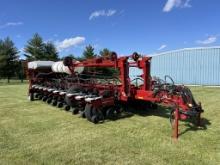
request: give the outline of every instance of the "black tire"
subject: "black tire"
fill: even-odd
[[[73,61],[73,58],[69,56],[67,57],[65,57],[63,61],[64,66],[71,66]]]
[[[107,109],[106,112],[106,118],[109,119],[114,119],[115,117],[115,111],[114,107],[111,107]]]
[[[111,60],[113,61],[117,59],[117,53],[116,52],[112,52],[111,55]]]
[[[44,96],[42,100],[45,102],[47,101],[48,97],[46,96]]]
[[[34,98],[37,99],[38,99],[39,95],[39,93],[35,93]]]
[[[135,60],[133,61],[137,61],[139,59],[140,55],[136,52],[134,52],[132,56],[132,58]]]
[[[63,104],[64,103],[60,102],[57,104],[58,108],[62,108],[63,106]]]
[[[44,95],[39,95],[38,99],[41,100],[42,100],[43,96]]]
[[[94,115],[93,115],[91,119],[91,121],[95,124],[97,124],[99,121],[98,116]]]
[[[34,101],[34,93],[30,93],[28,97],[29,102],[30,101]]]
[[[52,103],[53,106],[57,106],[57,101],[55,100],[53,100]]]
[[[50,104],[52,103],[52,98],[48,98],[47,103]]]
[[[70,111],[71,107],[68,105],[65,106],[65,111]]]
[[[104,121],[104,117],[102,112],[98,109],[94,107],[90,104],[86,104],[85,109],[85,116],[87,119],[87,120],[96,124],[97,123],[100,121]]]
[[[79,112],[78,108],[74,108],[76,109],[73,109],[72,114],[75,115],[79,113]]]
[[[97,109],[93,108],[92,113],[93,111],[93,115],[97,116],[98,120],[99,121],[103,121],[104,123],[104,117],[103,112],[99,109]]]

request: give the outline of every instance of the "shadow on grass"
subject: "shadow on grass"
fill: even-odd
[[[124,109],[126,113],[128,113],[133,116],[133,115],[137,115],[145,117],[148,116],[157,116],[165,118],[169,118],[170,117],[170,113],[171,109],[158,105],[156,107],[151,105],[152,104],[149,104],[145,102],[136,102],[132,103],[128,105],[124,105]]]
[[[125,119],[129,118],[135,115],[141,116],[143,117],[152,116],[156,116],[166,118],[169,122],[170,118],[170,114],[171,110],[170,108],[159,105],[156,107],[152,107],[152,105],[150,104],[146,104],[146,102],[138,102],[134,103],[126,104],[122,105],[123,109],[123,111],[117,115],[116,114],[113,118],[104,120],[98,123],[100,124],[104,124],[102,123],[108,122]],[[186,128],[186,129],[179,133],[179,136],[184,134],[190,131],[206,130],[208,125],[211,125],[211,123],[208,119],[204,118],[202,118],[201,121],[199,128],[196,124],[193,124],[197,122],[193,120],[192,119],[184,121],[184,125]],[[171,129],[171,124],[170,127]]]
[[[211,125],[211,124],[210,120],[209,120],[205,118],[201,118],[200,125],[198,126],[192,122],[188,121],[185,121],[185,127],[187,127],[185,130],[179,133],[180,136],[190,131],[195,131],[193,132],[203,130],[207,130],[207,126],[210,125]]]
[[[147,104],[137,103],[126,105],[124,105],[124,111],[118,116],[113,119],[109,120],[112,121],[128,118],[136,115],[138,115],[143,117],[152,116],[156,116],[166,118],[169,120],[170,120],[170,115],[171,109],[160,105],[159,104],[157,108],[152,108],[152,106],[146,105]],[[180,136],[190,131],[197,131],[209,129],[207,127],[212,124],[211,123],[210,120],[209,120],[205,118],[201,118],[200,125],[198,126],[194,123],[196,123],[196,120],[192,118],[192,120],[190,117],[190,119],[183,121],[186,128],[186,129],[179,133],[179,137]],[[171,128],[171,125],[170,126]]]
[[[162,117],[167,118],[169,119],[170,109],[162,107],[163,106],[158,106],[158,108],[153,108],[148,105],[138,102],[139,103],[126,104],[122,105],[123,109],[121,113],[108,121],[113,121],[118,120],[125,119],[133,116],[136,115],[144,117],[151,116],[158,116]]]

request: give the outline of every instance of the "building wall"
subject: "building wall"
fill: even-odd
[[[159,54],[153,55],[152,59],[151,68],[151,75],[156,76],[162,78],[166,75],[170,75],[176,83],[180,84],[184,84],[207,85],[220,85],[220,47],[209,47],[207,48],[189,48],[173,51],[163,53]]]

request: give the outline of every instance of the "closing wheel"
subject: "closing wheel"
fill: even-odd
[[[79,113],[79,109],[78,108],[74,108],[72,112],[73,115],[75,115]]]
[[[85,116],[87,119],[87,120],[92,122],[96,124],[97,123],[102,120],[104,120],[104,117],[101,111],[98,109],[94,107],[90,104],[86,104],[85,109]]]
[[[111,107],[107,109],[106,114],[106,118],[109,119],[114,119],[115,117],[116,112],[114,108],[115,107]]]
[[[65,111],[70,111],[71,107],[68,105],[65,106]]]
[[[43,96],[44,95],[39,95],[38,99],[41,100],[42,100]]]
[[[59,107],[57,108],[62,108],[63,107],[63,103],[62,102],[58,102],[57,106]]]
[[[46,96],[44,96],[42,100],[45,102],[47,101],[48,97]]]
[[[100,121],[99,120],[98,116],[94,115],[93,115],[91,119],[91,121],[95,124],[96,124]]]
[[[102,111],[100,110],[102,109],[94,109],[95,113],[95,114],[98,118],[98,121],[100,121],[104,122],[104,116]]]
[[[38,99],[39,97],[39,93],[36,93],[34,96],[35,99]]]
[[[56,106],[57,104],[57,100],[53,100],[52,103],[53,106]]]
[[[52,100],[52,98],[48,98],[47,103],[50,104],[51,104]]]

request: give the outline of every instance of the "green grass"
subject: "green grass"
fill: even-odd
[[[16,79],[10,79],[10,80],[9,84],[7,79],[0,79],[0,86],[5,85],[16,85],[20,84],[27,83],[27,80],[23,80],[23,82],[20,81],[22,80]]]
[[[126,164],[176,164],[201,164],[220,165],[220,88],[208,88],[196,87],[192,89],[196,99],[201,101],[205,110],[203,116],[207,129],[199,129],[191,128],[182,121],[180,127],[181,135],[177,143],[171,139],[171,130],[169,122],[164,110],[149,111],[145,116],[135,115],[115,121],[108,121],[103,124],[95,125],[83,119],[61,110],[38,101],[30,102],[26,100],[27,85],[12,85],[0,86],[0,165],[13,164],[85,164],[91,165],[94,164],[117,164],[121,165]]]

